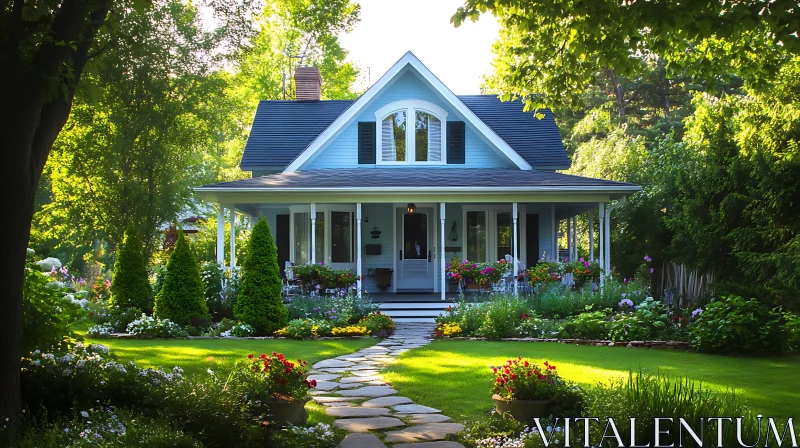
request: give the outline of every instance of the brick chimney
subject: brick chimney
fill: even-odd
[[[318,67],[304,67],[302,66],[297,68],[294,77],[296,94],[295,95],[295,100],[321,100],[321,76]]]

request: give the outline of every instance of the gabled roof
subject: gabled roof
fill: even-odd
[[[367,191],[476,191],[486,192],[497,191],[588,192],[628,193],[641,190],[640,186],[629,183],[590,178],[539,170],[511,170],[499,168],[464,168],[460,169],[432,168],[404,171],[402,176],[397,176],[397,168],[366,168],[336,169],[330,168],[286,172],[241,180],[207,185],[194,189],[199,192],[223,192],[274,191],[282,193],[296,191],[351,191],[361,193]]]
[[[553,115],[549,109],[541,109],[537,111],[543,115],[540,120],[533,116],[533,112],[525,112],[521,101],[510,101],[504,102],[494,95],[460,95],[459,98],[485,123],[535,169],[553,170],[570,168],[570,162]]]
[[[243,170],[262,169],[268,167],[275,167],[281,170],[291,163],[300,153],[345,110],[355,101],[351,100],[300,101],[261,101],[258,106],[240,165]]]
[[[333,139],[355,120],[366,107],[399,76],[407,70],[412,69],[435,89],[481,137],[520,169],[525,170],[534,168],[552,170],[569,168],[569,161],[551,112],[546,109],[539,110],[546,116],[538,121],[531,112],[524,112],[522,102],[501,102],[495,95],[455,95],[409,51],[376,83],[355,101],[344,100],[328,101],[260,101],[240,167],[244,170],[272,168],[289,172],[297,170],[314,157]]]
[[[407,70],[414,70],[421,79],[426,82],[436,91],[454,108],[457,113],[497,150],[504,155],[515,165],[524,170],[531,169],[530,165],[523,159],[506,143],[484,123],[410,51],[401,58],[372,86],[362,95],[305,149],[284,171],[291,172],[301,168],[307,161],[312,160],[325,145],[338,135],[357,118],[359,114],[370,104],[372,100],[382,93],[400,76]]]

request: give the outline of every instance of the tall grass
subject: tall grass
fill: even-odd
[[[601,385],[591,391],[587,399],[584,415],[603,418],[612,417],[627,444],[630,436],[630,417],[637,417],[636,424],[637,444],[654,444],[654,418],[661,417],[674,418],[673,425],[661,425],[662,429],[670,428],[670,435],[661,437],[662,446],[675,442],[675,446],[679,446],[680,441],[676,437],[679,433],[678,417],[682,418],[700,435],[700,419],[705,419],[703,439],[703,446],[717,446],[717,423],[708,423],[707,419],[717,417],[737,418],[742,417],[743,441],[750,446],[759,438],[757,419],[732,390],[725,393],[714,392],[706,388],[702,384],[686,379],[670,379],[662,376],[630,373],[628,379]],[[723,446],[738,446],[735,423],[725,423],[723,427]],[[689,434],[684,430],[683,443],[687,446],[697,446]],[[758,446],[764,446],[765,441],[763,435],[766,429],[763,424],[761,430],[762,436]]]

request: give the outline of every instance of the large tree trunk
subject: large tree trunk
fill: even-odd
[[[620,82],[618,82],[615,70],[610,68],[606,69],[609,77],[609,81],[613,90],[614,95],[615,99],[615,104],[617,108],[620,121],[622,123],[626,122],[626,116],[625,107],[626,105],[624,97],[624,88]]]
[[[0,332],[0,418],[17,418],[21,409],[20,375],[22,304],[25,259],[30,233],[36,189],[50,150],[69,115],[76,85],[79,80],[98,30],[105,20],[112,0],[91,2],[76,0],[64,0],[55,14],[44,43],[29,41],[25,39],[41,39],[35,33],[23,34],[13,32],[7,35],[4,58],[8,63],[0,77],[0,134],[3,142],[2,153],[4,159],[0,167],[0,186],[8,199],[0,241]],[[23,52],[40,45],[29,64],[18,59]],[[22,14],[4,17],[13,24],[22,20]],[[64,77],[65,65],[71,73],[72,79]],[[57,45],[56,42],[72,42],[75,46]],[[53,89],[53,83],[60,88]]]

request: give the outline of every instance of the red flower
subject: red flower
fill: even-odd
[[[529,363],[526,359],[526,361],[524,361],[524,365],[525,367],[529,367]]]
[[[251,353],[252,354],[248,354],[248,359],[253,359],[253,354]]]

